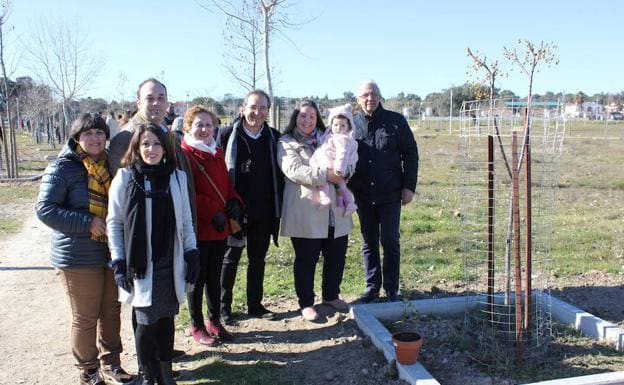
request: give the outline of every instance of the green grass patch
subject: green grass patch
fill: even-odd
[[[15,204],[34,204],[39,190],[39,182],[24,182],[22,183],[10,183],[0,184],[0,205]]]
[[[201,362],[201,366],[193,370],[192,374],[193,380],[186,380],[183,375],[179,380],[185,384],[208,385],[264,385],[268,384],[285,385],[290,385],[301,383],[302,379],[284,379],[276,376],[276,371],[280,367],[273,363],[261,361],[256,361],[252,363],[236,364],[235,361],[226,361],[219,355],[207,352],[198,356],[193,356],[193,359]]]
[[[8,235],[18,233],[21,228],[22,222],[21,220],[14,218],[4,218],[0,219],[0,234],[3,235]]]
[[[39,183],[33,182],[25,182],[23,183],[10,183],[0,184],[0,213],[3,213],[0,217],[0,238],[20,231],[23,225],[24,219],[21,215],[22,211],[30,214],[29,210],[34,210],[34,205],[39,187]]]

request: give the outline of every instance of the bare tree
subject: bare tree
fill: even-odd
[[[8,133],[4,126],[3,119],[0,119],[0,139],[3,149],[3,155],[6,162],[7,176],[10,178],[18,178],[19,174],[17,164],[17,147],[15,135],[15,128],[11,114],[12,106],[11,95],[14,87],[9,87],[9,79],[7,73],[7,67],[5,59],[6,53],[6,42],[5,29],[7,20],[10,13],[10,7],[11,5],[9,0],[2,0],[0,3],[2,9],[0,13],[0,69],[2,72],[2,90],[4,98],[4,104],[8,126]]]
[[[273,101],[273,86],[271,73],[270,56],[270,44],[274,35],[277,34],[289,40],[284,33],[284,29],[293,29],[300,25],[291,21],[287,11],[293,4],[293,0],[195,0],[199,5],[210,11],[217,11],[232,19],[244,24],[250,28],[259,32],[262,42],[262,55],[264,63],[264,75],[266,82],[266,92]],[[260,13],[253,12],[245,13],[245,6],[249,7],[253,3]],[[274,124],[276,119],[274,108],[270,118],[271,124]]]
[[[498,60],[490,61],[487,60],[487,56],[479,54],[479,52],[473,52],[468,46],[467,53],[472,62],[472,67],[475,72],[483,71],[484,73],[479,83],[485,83],[489,88],[489,118],[493,120],[493,124],[495,128],[495,132],[501,153],[510,178],[511,178],[511,169],[504,150],[502,142],[501,135],[496,118],[493,111],[494,107],[494,96],[496,80],[500,73],[499,63]]]
[[[224,67],[228,72],[245,90],[249,91],[257,88],[257,84],[261,76],[259,68],[261,57],[261,41],[259,25],[261,15],[258,7],[254,0],[242,0],[243,5],[240,11],[240,19],[227,17],[225,29],[223,32],[225,43],[225,60]],[[241,19],[249,20],[249,23],[241,21]]]
[[[43,83],[49,84],[61,99],[63,114],[62,130],[66,138],[69,122],[68,107],[71,100],[82,95],[87,91],[98,74],[103,64],[103,59],[91,51],[91,45],[85,32],[79,30],[78,25],[60,21],[43,20],[33,24],[33,28],[30,34],[30,40],[25,44],[25,48],[30,56],[33,71],[40,77]]]
[[[31,120],[35,136],[38,141],[42,137],[44,132],[48,135],[48,143],[55,149],[55,139],[53,134],[52,125],[53,118],[58,108],[58,103],[54,99],[52,95],[52,91],[48,85],[35,84],[22,90],[19,100],[23,100],[23,107],[22,112],[24,117]]]
[[[126,107],[125,107],[128,100],[126,100],[126,91],[128,80],[127,76],[124,72],[120,72],[118,76],[117,91],[119,98],[119,103],[121,107],[122,112],[125,111]]]
[[[559,62],[553,52],[558,47],[553,42],[547,43],[543,41],[538,45],[526,39],[519,39],[518,44],[524,46],[524,53],[519,54],[516,48],[511,50],[505,47],[503,49],[505,57],[523,73],[527,77],[528,83],[528,93],[524,135],[526,141],[530,133],[530,120],[532,109],[532,104],[533,82],[535,73],[540,63],[548,65],[557,65]]]

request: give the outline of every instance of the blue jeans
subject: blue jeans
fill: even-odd
[[[379,205],[372,205],[366,202],[357,201],[358,208],[357,210],[361,226],[362,242],[362,252],[367,291],[379,292],[382,286],[387,293],[397,293],[399,286],[400,262],[400,235],[399,230],[400,222],[401,202],[396,202]],[[381,263],[379,246],[380,242],[384,251],[383,266]]]

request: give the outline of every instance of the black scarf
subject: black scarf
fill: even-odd
[[[162,163],[155,166],[147,165],[139,159],[131,168],[132,175],[126,191],[127,196],[126,217],[129,231],[126,237],[126,250],[128,250],[127,261],[127,273],[130,278],[144,279],[147,265],[147,251],[146,246],[147,242],[145,212],[146,198],[165,197],[169,196],[169,180],[174,168],[171,164],[166,164]],[[145,177],[149,180],[151,185],[151,191],[146,191],[144,187],[144,181]],[[172,205],[171,198],[167,199],[155,199],[155,201],[169,201]],[[153,253],[152,258],[158,257],[161,253]],[[153,206],[153,211],[158,209]],[[152,236],[152,244],[154,240]]]

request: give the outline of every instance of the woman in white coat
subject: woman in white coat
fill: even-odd
[[[323,122],[316,104],[309,99],[298,102],[291,116],[290,121],[278,143],[278,161],[285,176],[285,182],[281,226],[281,235],[290,237],[295,252],[294,273],[295,287],[302,315],[307,321],[317,321],[319,316],[314,306],[314,283],[315,267],[321,253],[323,254],[322,293],[323,303],[340,311],[347,311],[349,307],[339,296],[344,267],[349,234],[353,227],[351,216],[342,215],[344,209],[336,207],[336,190],[330,187],[330,205],[319,206],[313,197],[317,188],[328,183],[336,184],[344,180],[331,169],[323,169],[310,166],[310,158],[319,144],[318,141],[325,129]]]
[[[135,341],[142,385],[160,384],[165,385],[175,384],[171,372],[171,360],[174,336],[174,317],[185,298],[185,283],[195,283],[199,269],[199,260],[194,233],[185,173],[176,169],[174,153],[166,134],[161,127],[153,124],[143,124],[136,129],[130,143],[128,151],[122,161],[123,166],[113,180],[110,188],[107,227],[115,281],[119,287],[120,301],[131,304],[136,317]]]

